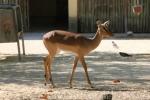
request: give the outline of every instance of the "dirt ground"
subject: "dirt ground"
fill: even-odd
[[[84,71],[80,63],[79,63],[75,73],[73,87],[74,88],[70,89],[68,83],[72,68],[73,56],[72,54],[66,54],[62,53],[57,55],[52,65],[52,72],[53,78],[56,88],[51,88],[50,85],[44,86],[44,82],[43,59],[47,53],[45,49],[42,44],[41,38],[34,39],[30,36],[25,38],[26,56],[22,57],[22,61],[19,63],[17,56],[16,44],[12,43],[8,44],[0,44],[0,100],[46,100],[57,99],[55,100],[62,99],[73,99],[100,100],[104,94],[112,94],[112,100],[150,100],[150,57],[149,53],[150,49],[147,45],[150,41],[150,40],[113,40],[118,43],[121,48],[121,50],[132,54],[132,57],[123,57],[119,55],[117,50],[113,49],[111,45],[111,40],[104,40],[101,45],[97,49],[86,56],[86,61],[88,66],[88,70],[91,81],[94,87],[93,89],[89,88],[85,79]],[[117,83],[112,82],[115,80],[121,81]]]
[[[84,76],[84,71],[80,64],[78,65],[74,79],[74,88],[70,90],[68,85],[69,75],[71,74],[73,58],[72,54],[60,54],[55,58],[52,69],[52,73],[54,82],[56,84],[56,88],[52,88],[48,85],[49,86],[44,86],[43,68],[43,64],[42,60],[45,55],[27,55],[23,58],[21,62],[18,62],[17,56],[5,56],[1,57],[0,64],[0,100],[39,100],[46,99],[44,100],[57,99],[86,99],[99,100],[103,94],[113,94],[113,100],[150,100],[150,73],[149,74],[150,66],[150,55],[134,55],[131,57],[122,57],[115,53],[97,52],[93,52],[86,57],[86,62],[89,67],[88,69],[90,78],[95,88],[91,89],[87,86],[87,83]],[[121,81],[118,83],[113,83],[113,80],[117,80],[116,79]]]

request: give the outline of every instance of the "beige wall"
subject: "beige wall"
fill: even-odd
[[[68,0],[68,4],[69,16],[69,30],[72,31],[77,32],[77,27],[78,29],[77,22],[77,0]]]

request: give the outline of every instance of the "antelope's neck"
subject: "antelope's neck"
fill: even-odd
[[[95,35],[92,39],[91,45],[93,49],[97,48],[103,38],[102,33],[100,33],[100,29],[99,31],[98,29]]]

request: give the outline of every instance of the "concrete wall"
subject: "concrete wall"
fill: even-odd
[[[68,0],[68,4],[69,16],[69,30],[72,31],[77,32],[78,31],[77,18],[77,1],[79,0]]]

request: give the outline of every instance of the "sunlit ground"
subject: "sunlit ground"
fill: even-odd
[[[70,99],[95,99],[102,97],[103,94],[109,93],[113,94],[113,100],[141,100],[146,99],[146,100],[150,99],[149,92],[150,94],[150,54],[149,56],[150,48],[147,46],[149,42],[150,44],[150,40],[113,40],[120,46],[120,50],[114,49],[111,44],[112,40],[104,40],[98,48],[85,57],[88,68],[89,75],[92,83],[95,89],[90,89],[87,84],[85,77],[84,71],[80,63],[79,63],[75,73],[73,84],[73,89],[69,89],[69,85],[68,82],[71,74],[73,61],[74,58],[72,54],[67,54],[61,53],[56,56],[52,65],[52,72],[53,80],[56,86],[55,90],[48,87],[50,86],[44,86],[44,73],[43,58],[46,56],[47,52],[42,43],[41,38],[35,39],[31,38],[26,38],[25,43],[26,51],[26,55],[22,56],[22,60],[20,63],[18,60],[17,53],[17,49],[16,43],[5,44],[5,43],[0,44],[0,99],[13,100],[37,100],[44,96],[42,95],[47,95],[49,99],[59,99],[63,98]],[[127,52],[133,56],[131,57],[123,57],[119,55],[119,51]],[[115,80],[121,81],[117,83],[112,82]]]

